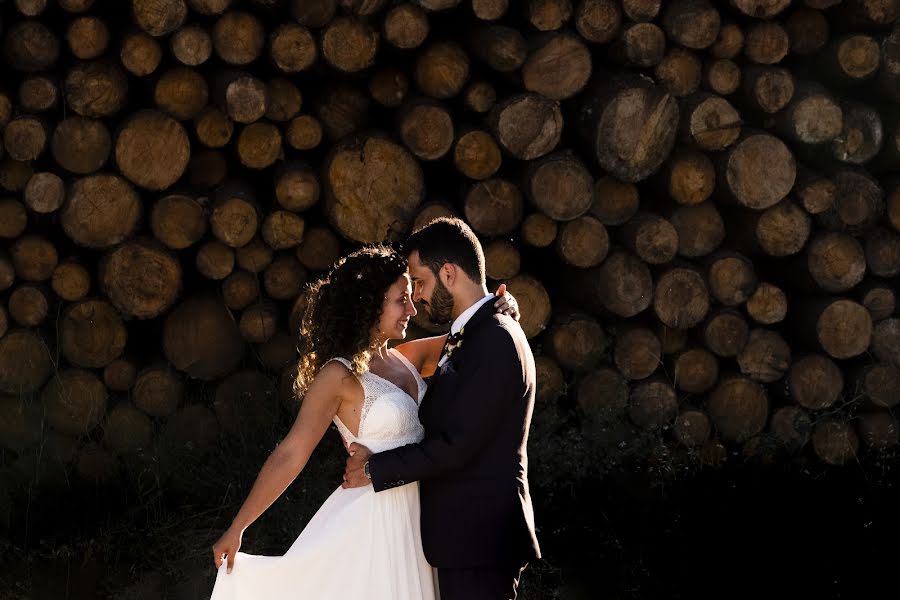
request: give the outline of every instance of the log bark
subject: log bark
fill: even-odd
[[[57,84],[50,78],[43,76],[32,76],[25,79],[19,87],[18,95],[19,102],[24,110],[31,112],[41,112],[49,110],[57,106],[60,94]]]
[[[592,421],[598,423],[610,422],[624,414],[629,404],[630,389],[627,382],[615,368],[601,367],[584,374],[577,383],[576,400],[580,411]]]
[[[522,221],[524,211],[522,194],[518,187],[505,179],[499,178],[493,178],[484,181],[480,181],[471,186],[464,199],[464,211],[466,220],[475,231],[487,236],[496,236],[509,234],[516,230]]]
[[[242,310],[257,301],[259,297],[260,291],[258,280],[254,273],[241,269],[233,271],[223,282],[222,287],[222,294],[225,305],[232,310]]]
[[[507,288],[518,301],[521,315],[520,324],[527,337],[531,339],[543,331],[549,321],[552,311],[550,298],[543,284],[533,276],[521,274],[507,282]]]
[[[457,44],[450,42],[437,42],[427,47],[418,58],[414,67],[414,77],[421,91],[426,95],[439,99],[448,99],[460,93],[468,78],[470,65],[468,56]]]
[[[849,424],[832,419],[818,421],[812,435],[812,443],[814,451],[819,458],[828,464],[838,466],[856,458],[859,443],[858,437],[853,429]]]
[[[599,86],[586,93],[580,113],[582,132],[593,155],[601,166],[622,181],[633,182],[643,180],[659,168],[674,147],[679,117],[679,110],[675,99],[647,78],[635,75],[629,75],[600,80]]]
[[[232,371],[240,361],[244,353],[243,342],[236,324],[224,306],[219,301],[206,297],[195,297],[187,300],[173,309],[165,319],[163,327],[163,350],[168,361],[177,368],[193,378],[207,381],[219,378]]]
[[[209,98],[209,90],[206,81],[198,71],[185,67],[175,67],[164,72],[157,81],[154,91],[154,102],[162,110],[178,120],[188,120],[192,119],[201,113],[207,105]]]
[[[86,296],[90,290],[91,281],[90,274],[86,267],[79,263],[72,260],[67,260],[57,265],[53,272],[51,279],[51,286],[55,294],[64,300],[70,302],[74,302],[80,300]]]
[[[558,103],[536,94],[528,94],[514,95],[494,107],[488,117],[488,123],[495,138],[502,148],[518,159],[525,160],[533,160],[547,154],[556,148],[560,141],[563,125],[563,117]]]
[[[239,182],[226,182],[215,190],[210,217],[211,230],[216,239],[233,248],[239,248],[250,242],[256,233],[259,225],[259,214],[254,192],[250,187]]]
[[[58,253],[54,244],[42,236],[35,234],[27,234],[18,238],[13,244],[10,252],[15,273],[19,279],[30,282],[42,282],[50,279],[58,263]]]
[[[190,144],[186,133],[180,124],[164,114],[150,110],[142,110],[131,116],[124,125],[117,138],[115,146],[115,157],[118,168],[123,175],[134,183],[149,190],[158,191],[164,190],[176,182],[185,171],[190,155]]]
[[[744,349],[749,338],[749,325],[741,313],[734,309],[717,309],[705,319],[700,331],[704,345],[715,355],[725,358],[735,357]]]
[[[153,431],[152,423],[147,415],[128,403],[124,402],[118,404],[109,411],[105,420],[103,444],[116,454],[129,454],[150,448]]]
[[[334,228],[345,237],[356,242],[369,243],[397,239],[405,233],[424,195],[424,178],[420,166],[405,149],[382,137],[364,136],[348,140],[336,146],[326,161],[324,170],[326,194],[325,199],[325,211]],[[387,169],[395,175],[390,180],[379,176]]]
[[[339,140],[365,128],[368,124],[371,103],[366,95],[362,94],[358,89],[343,85],[329,86],[318,96],[315,108],[315,114],[328,137],[333,141]]]
[[[417,157],[424,160],[436,160],[447,154],[452,146],[454,138],[454,126],[452,117],[448,109],[437,102],[414,102],[405,107],[398,116],[400,137],[409,150]]]
[[[340,240],[331,230],[325,227],[313,227],[305,231],[303,238],[297,249],[297,257],[306,268],[313,271],[324,271],[330,269],[340,256]]]
[[[788,390],[794,401],[802,407],[812,410],[820,410],[832,406],[838,399],[844,387],[844,378],[842,372],[835,362],[826,356],[819,354],[811,354],[801,358],[792,364],[787,378]]]
[[[21,202],[14,198],[4,198],[0,200],[0,237],[10,239],[18,238],[26,229],[28,222],[28,216],[26,208]]]
[[[900,235],[882,227],[875,227],[866,235],[865,248],[867,270],[878,277],[891,278],[900,273]]]
[[[488,278],[497,281],[502,281],[516,276],[520,272],[521,266],[521,256],[517,248],[511,243],[505,240],[497,240],[487,245],[484,249],[486,274]]]
[[[528,245],[539,248],[544,248],[550,246],[556,239],[558,232],[558,226],[556,222],[542,213],[532,213],[525,218],[522,224],[521,231],[523,241]]]
[[[273,252],[269,246],[263,242],[261,238],[255,236],[251,241],[235,250],[237,262],[240,267],[252,273],[261,273],[267,268],[273,259]]]
[[[426,13],[419,7],[412,4],[404,4],[396,6],[389,10],[384,19],[383,28],[385,40],[392,45],[398,48],[407,50],[419,47],[427,38],[429,31],[429,23]]]
[[[162,50],[158,42],[153,37],[142,31],[134,31],[127,34],[123,41],[119,57],[122,64],[129,72],[138,77],[144,77],[151,74],[156,70],[162,59]]]
[[[782,67],[754,65],[744,69],[742,82],[743,96],[751,107],[766,114],[773,114],[777,113],[786,107],[794,97],[796,86],[794,76],[789,70]]]
[[[320,195],[320,185],[316,173],[306,165],[292,160],[280,166],[275,176],[275,198],[279,205],[287,210],[295,212],[302,212],[311,208],[318,202]]]
[[[77,244],[89,248],[108,248],[116,245],[131,237],[139,228],[142,218],[142,206],[137,193],[127,181],[115,175],[103,174],[88,176],[77,180],[72,184],[67,202],[60,213],[60,222],[66,235]]]
[[[765,389],[758,383],[748,378],[735,375],[730,375],[721,379],[708,398],[706,406],[707,412],[720,438],[726,441],[743,442],[762,432],[768,419],[769,401]]]
[[[103,379],[106,386],[109,390],[116,392],[128,392],[133,386],[138,372],[137,363],[133,358],[121,356],[108,364],[103,371]]]
[[[240,162],[248,168],[258,170],[264,169],[274,164],[278,159],[283,157],[282,140],[280,130],[273,124],[261,121],[252,123],[242,128],[238,136],[236,149]]]
[[[266,39],[263,24],[253,15],[243,11],[232,10],[225,13],[217,19],[213,26],[212,35],[213,45],[216,55],[227,64],[238,66],[246,65],[252,62],[261,55]]]
[[[671,422],[677,415],[678,411],[677,397],[674,389],[666,382],[656,377],[639,382],[631,387],[630,404],[628,408],[628,415],[632,422],[644,429],[659,429]]]
[[[753,329],[750,334],[746,344],[736,357],[741,373],[754,380],[765,383],[771,383],[782,378],[790,366],[791,360],[791,350],[787,343],[780,334],[773,330],[763,329]]]
[[[590,216],[583,216],[567,222],[561,227],[557,241],[557,252],[566,263],[581,268],[588,268],[598,265],[606,258],[609,248],[609,237],[606,229],[600,221]]]
[[[805,446],[808,441],[813,428],[812,421],[806,411],[799,407],[793,406],[785,406],[776,410],[771,419],[770,429],[778,444],[789,451],[795,452]]]
[[[715,355],[702,348],[691,348],[680,353],[674,362],[674,383],[677,388],[688,393],[703,393],[709,390],[714,386],[719,374],[719,364]]]
[[[491,177],[501,166],[502,158],[499,146],[492,136],[487,132],[478,129],[474,129],[461,134],[456,142],[453,157],[455,166],[462,174],[471,179],[482,180]]]
[[[672,224],[664,218],[656,214],[647,212],[639,212],[623,226],[621,232],[624,245],[649,264],[665,264],[674,258],[678,249],[678,233]]]
[[[610,61],[621,65],[642,68],[654,67],[660,63],[665,55],[666,49],[666,35],[660,27],[653,23],[629,23],[622,28],[616,41],[612,44],[609,54]]]
[[[204,243],[198,248],[195,260],[195,265],[199,273],[206,278],[212,280],[221,280],[225,278],[233,271],[235,262],[235,253],[232,248],[216,240],[211,240]]]
[[[283,23],[269,35],[269,54],[271,62],[280,70],[286,73],[296,73],[304,71],[313,66],[318,57],[318,51],[315,39],[308,28],[296,23]]]
[[[263,273],[263,283],[265,291],[269,298],[276,300],[287,300],[295,298],[301,293],[302,287],[306,280],[307,275],[306,271],[293,254],[282,254],[275,257]]]
[[[3,46],[3,54],[6,62],[16,70],[31,73],[49,70],[60,57],[61,45],[59,38],[46,26],[35,20],[26,20],[18,23],[9,28],[5,35]]]
[[[820,50],[827,44],[829,36],[829,26],[827,18],[823,12],[814,8],[800,7],[792,11],[785,21],[785,28],[789,36],[791,53],[803,56],[813,54]]]
[[[548,216],[558,221],[570,221],[586,213],[592,207],[594,198],[592,177],[586,166],[572,152],[560,151],[531,162],[525,175],[525,191],[531,203]]]
[[[381,69],[374,74],[369,81],[369,91],[371,96],[378,104],[390,108],[395,108],[401,105],[406,98],[409,91],[409,79],[403,71],[392,67]]]
[[[573,8],[571,0],[527,0],[526,15],[527,19],[534,27],[540,31],[553,31],[559,29],[571,19],[573,12]]]
[[[36,213],[47,214],[57,211],[62,205],[65,200],[65,185],[59,176],[51,172],[41,172],[33,175],[26,186],[24,191],[23,198],[26,205]]]
[[[729,22],[721,23],[715,42],[709,48],[709,52],[711,56],[717,59],[734,59],[740,52],[743,48],[744,42],[744,34],[739,25]]]
[[[872,363],[864,367],[857,378],[857,388],[864,398],[876,406],[890,409],[900,403],[900,368],[888,363]]]
[[[9,294],[8,303],[9,316],[18,324],[25,327],[35,327],[44,321],[47,316],[50,307],[49,298],[49,292],[42,286],[34,284],[23,284],[18,286]]]
[[[678,44],[693,49],[702,49],[707,48],[716,42],[721,24],[721,16],[712,3],[707,0],[675,0],[666,4],[662,17],[662,23],[667,35]]]
[[[288,145],[297,150],[310,150],[317,147],[321,143],[323,130],[321,125],[317,119],[310,115],[301,115],[291,120],[284,134],[285,141]]]
[[[653,309],[659,320],[668,326],[678,329],[685,329],[690,328],[702,321],[709,309],[709,294],[702,276],[695,270],[683,267],[672,267],[660,276],[656,283],[653,298]]]
[[[109,31],[106,25],[98,16],[82,16],[70,21],[66,33],[66,40],[72,54],[79,59],[87,60],[99,57],[106,51],[109,40]]]
[[[74,436],[87,434],[100,422],[106,412],[108,392],[100,379],[92,372],[81,369],[64,369],[51,379],[41,392],[41,398],[48,424],[61,433]]]
[[[141,319],[147,319],[159,316],[171,307],[180,293],[182,282],[182,273],[180,264],[175,256],[156,241],[138,238],[118,246],[103,257],[99,267],[99,282],[104,293],[118,310],[124,314]]]
[[[784,27],[779,22],[756,22],[746,31],[743,51],[748,60],[755,64],[773,65],[781,62],[789,52],[790,42],[788,34]]]
[[[633,183],[623,182],[607,175],[597,180],[594,187],[594,200],[589,213],[599,219],[604,225],[611,226],[621,225],[625,223],[635,215],[639,208],[640,201],[638,188]]]
[[[129,88],[127,76],[117,64],[108,59],[101,59],[80,63],[70,70],[65,80],[63,89],[67,104],[80,116],[95,118],[105,118],[115,115],[125,108],[128,97]]]
[[[52,359],[47,343],[37,333],[27,329],[13,329],[0,339],[0,392],[10,394],[28,394],[38,391],[51,375]]]
[[[711,430],[711,425],[708,416],[703,411],[697,410],[687,410],[679,413],[673,426],[673,433],[678,441],[685,446],[690,447],[696,447],[701,445],[708,440]]]
[[[6,152],[10,158],[19,161],[31,161],[36,159],[41,155],[47,144],[48,135],[44,125],[39,119],[30,116],[14,117],[7,125],[3,132],[3,141]]]
[[[583,38],[590,42],[599,44],[611,42],[617,35],[622,23],[622,15],[619,3],[612,0],[584,0],[578,3],[574,17],[576,30]]]
[[[321,44],[323,58],[333,67],[339,71],[346,73],[356,73],[373,65],[379,42],[379,35],[373,28],[364,21],[348,17],[338,17],[330,22],[322,33]]]
[[[196,243],[206,234],[207,226],[206,212],[201,204],[193,197],[180,194],[172,194],[160,198],[153,206],[151,210],[150,223],[154,236],[170,249],[177,250],[182,250]]]
[[[705,256],[713,252],[725,240],[725,229],[724,222],[719,212],[711,200],[697,205],[679,205],[671,214],[669,219],[678,234],[678,254],[685,257],[694,258]]]
[[[587,47],[577,36],[570,34],[553,34],[536,41],[521,69],[521,77],[526,89],[555,100],[562,100],[573,96],[581,91],[587,83],[592,71],[592,62],[591,55]]]
[[[742,121],[739,114],[731,104],[723,98],[707,93],[698,93],[685,99],[684,108],[684,113],[681,120],[681,137],[686,141],[693,142],[699,149],[710,151],[719,151],[725,149],[736,141],[741,133]]]
[[[614,362],[616,366],[626,379],[633,380],[645,379],[655,372],[661,361],[661,347],[660,342],[652,330],[642,327],[635,327],[618,334],[615,338],[613,356]]]
[[[738,204],[753,210],[762,210],[776,204],[786,197],[794,185],[796,174],[796,162],[790,149],[777,137],[761,132],[745,132],[744,136],[725,151],[718,161],[719,178],[727,192]]]
[[[101,300],[93,299],[79,302],[69,307],[63,315],[60,327],[60,347],[67,360],[74,365],[87,368],[98,368],[105,367],[121,355],[127,340],[127,331],[118,312],[108,302]]]
[[[878,154],[882,147],[884,135],[881,116],[878,111],[871,107],[856,103],[844,103],[842,107],[843,115],[843,125],[841,133],[832,141],[832,154],[838,161],[854,165],[861,165],[869,162]]]
[[[213,44],[210,33],[203,27],[196,25],[189,25],[178,30],[172,37],[170,43],[171,52],[177,61],[186,66],[193,67],[203,64],[212,56]]]
[[[702,64],[697,55],[686,49],[676,47],[670,49],[663,58],[656,66],[655,71],[656,78],[673,96],[678,97],[686,96],[696,92],[701,82]]]
[[[787,298],[783,290],[769,282],[761,282],[746,303],[746,309],[749,316],[758,323],[765,325],[771,325],[782,321],[786,317],[788,305]]]

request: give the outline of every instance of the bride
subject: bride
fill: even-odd
[[[300,333],[300,360],[294,389],[303,400],[292,428],[264,463],[251,491],[228,529],[213,546],[213,557],[218,571],[211,600],[247,600],[367,598],[373,600],[432,600],[438,596],[435,571],[424,558],[420,536],[418,482],[375,493],[372,486],[334,491],[283,556],[259,556],[239,552],[243,533],[283,492],[304,468],[314,448],[334,421],[346,445],[356,442],[378,452],[421,441],[425,433],[416,413],[427,388],[424,379],[434,373],[446,335],[411,341],[389,349],[388,340],[404,339],[410,318],[415,315],[406,260],[390,248],[374,246],[359,250],[338,261],[330,274],[312,286]],[[517,317],[514,299],[500,286],[497,310]]]

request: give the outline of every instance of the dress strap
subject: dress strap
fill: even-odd
[[[390,349],[412,373],[417,383],[418,396],[417,403],[421,402],[422,398],[427,387],[427,385],[418,370],[400,351],[395,348]]]
[[[346,367],[352,371],[352,366],[351,362],[347,359],[342,357],[334,357],[330,359],[324,364],[327,364],[333,361],[337,361],[342,363]]]

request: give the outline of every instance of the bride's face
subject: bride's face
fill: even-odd
[[[401,339],[405,338],[408,324],[411,317],[418,314],[412,300],[412,288],[410,279],[408,274],[404,273],[388,290],[386,294],[381,314],[375,328],[375,335],[383,339]]]

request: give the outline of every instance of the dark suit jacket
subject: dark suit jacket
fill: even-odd
[[[463,342],[433,378],[418,413],[426,431],[424,441],[371,456],[370,471],[376,492],[420,479],[421,526],[425,558],[436,568],[452,568],[520,565],[540,556],[527,477],[528,464],[526,448],[535,395],[535,364],[525,333],[514,319],[495,313],[493,303],[487,302],[465,323]]]

